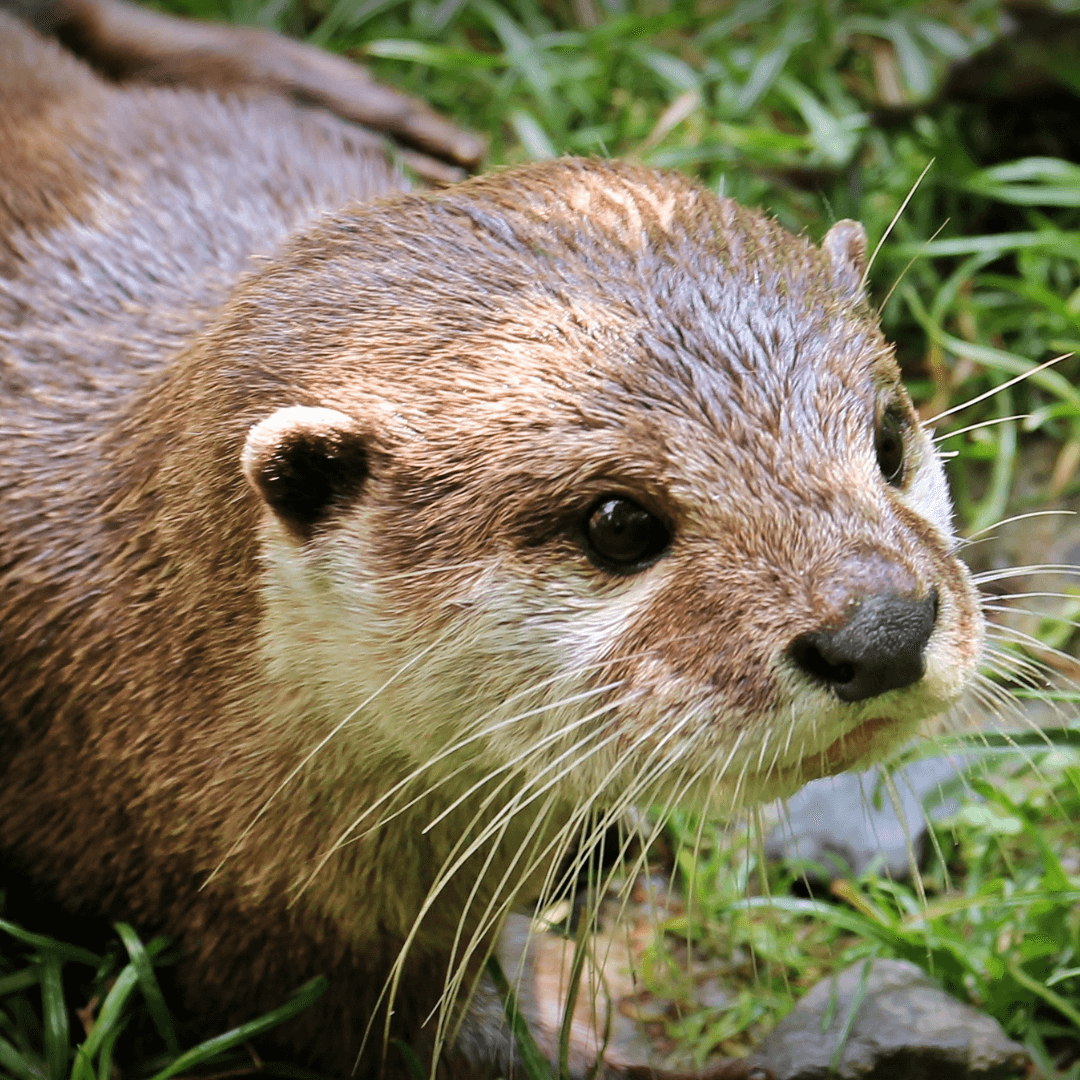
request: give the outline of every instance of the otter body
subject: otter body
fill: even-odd
[[[803,781],[875,758],[957,699],[978,661],[983,634],[976,597],[953,546],[943,474],[862,293],[864,236],[854,223],[839,223],[819,248],[679,177],[613,163],[564,161],[506,172],[434,193],[411,194],[364,132],[269,96],[239,101],[178,89],[118,88],[0,14],[0,846],[7,861],[67,908],[169,932],[184,950],[179,976],[191,1003],[218,1024],[257,1016],[315,974],[330,976],[330,992],[280,1035],[308,1063],[348,1075],[374,1016],[358,1074],[408,1075],[383,1036],[382,1008],[393,1000],[390,1036],[440,1054],[440,1075],[474,1079],[506,1069],[512,1052],[478,972],[509,904],[554,889],[562,856],[634,802],[677,800],[715,809],[791,791]]]

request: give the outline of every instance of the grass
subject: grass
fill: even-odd
[[[792,896],[793,876],[773,866],[761,874],[753,838],[737,842],[717,825],[693,851],[699,825],[688,818],[676,818],[680,871],[691,895],[686,912],[661,924],[653,946],[656,959],[642,967],[651,992],[669,1005],[674,1030],[701,1063],[709,1053],[742,1054],[775,1024],[807,989],[823,976],[868,958],[893,957],[912,961],[932,973],[949,992],[995,1016],[1008,1035],[1024,1044],[1045,1077],[1080,1077],[1080,843],[1075,824],[1080,818],[1080,737],[1062,731],[1046,741],[1029,736],[1023,755],[1003,739],[983,750],[988,758],[968,782],[972,797],[954,817],[934,825],[933,854],[917,888],[872,875],[833,881],[830,900]],[[727,975],[733,1006],[720,1013],[696,1005],[685,976],[687,954],[703,972],[717,966]],[[971,750],[969,741],[953,741],[951,749]],[[740,959],[744,970],[729,965],[732,957]]]
[[[256,1071],[301,1080],[318,1080],[302,1070],[260,1061],[250,1041],[308,1008],[327,988],[326,979],[316,978],[298,989],[289,1001],[264,1016],[182,1051],[179,1021],[175,1020],[158,981],[157,969],[175,962],[167,939],[159,936],[145,945],[129,925],[117,923],[117,945],[101,954],[40,934],[34,934],[0,918],[0,1074],[22,1080],[109,1080],[118,1075],[135,1075],[162,1080],[194,1071],[227,1076]]]
[[[1002,23],[998,0],[879,2],[737,0],[161,0],[173,12],[270,26],[362,60],[386,81],[417,94],[489,140],[491,166],[570,154],[618,155],[685,172],[817,239],[841,216],[862,219],[874,245],[888,234],[868,282],[924,418],[953,411],[938,427],[955,459],[952,477],[962,531],[973,534],[1015,513],[1076,493],[1080,446],[1080,361],[1071,357],[1003,390],[998,387],[1057,355],[1080,350],[1080,167],[1052,154],[1016,150],[996,136],[987,109],[940,99],[950,67],[989,43]],[[678,874],[694,903],[662,924],[642,971],[650,990],[673,1006],[668,1031],[702,1061],[708,1052],[743,1053],[818,976],[869,955],[902,955],[931,969],[951,991],[987,1010],[1028,1047],[1044,1075],[1080,1079],[1080,859],[1074,822],[1080,819],[1080,755],[1070,734],[1058,731],[1047,746],[990,747],[976,802],[936,831],[938,855],[923,877],[922,891],[873,878],[840,883],[833,902],[792,898],[779,871],[762,887],[752,843],[733,844],[710,825],[692,854],[699,824],[675,817]],[[110,953],[93,955],[0,924],[0,1071],[19,1080],[108,1078],[114,1051],[130,1038],[141,1048],[123,1074],[161,1080],[181,1069],[233,1070],[252,1066],[244,1030],[187,1053],[157,989],[155,972],[171,958],[162,941],[142,945],[126,927]],[[724,1010],[700,1010],[679,960],[722,959],[735,987]],[[1017,486],[1019,468],[1033,445],[1048,450],[1050,465],[1040,483]],[[1074,627],[1059,619],[1038,628],[1046,644],[1069,650]],[[299,1009],[319,988],[309,986],[278,1012]],[[1080,86],[1080,59],[1072,59],[1062,81]],[[97,1018],[89,1036],[74,1020]]]

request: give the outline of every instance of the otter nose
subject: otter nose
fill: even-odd
[[[790,647],[789,654],[799,667],[817,681],[828,685],[839,698],[846,702],[862,701],[918,681],[925,672],[924,650],[935,625],[938,607],[938,594],[936,588],[920,601],[893,595],[870,596],[863,600],[846,623],[839,628],[812,632],[799,636]]]

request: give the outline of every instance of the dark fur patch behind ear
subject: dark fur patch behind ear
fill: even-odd
[[[309,539],[314,529],[338,507],[345,504],[358,495],[368,475],[367,439],[350,417],[330,409],[295,407],[281,410],[251,429],[241,458],[246,477],[278,519],[299,539]]]

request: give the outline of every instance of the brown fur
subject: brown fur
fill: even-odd
[[[251,1017],[318,972],[332,976],[332,992],[281,1036],[310,1063],[347,1074],[400,951],[411,935],[390,1034],[430,1047],[433,1025],[421,1026],[473,937],[462,1001],[506,902],[535,894],[576,833],[559,833],[579,810],[667,796],[736,803],[873,755],[955,698],[978,657],[982,629],[973,593],[943,525],[882,481],[874,457],[874,416],[892,400],[912,418],[891,353],[861,295],[861,231],[840,225],[823,252],[758,215],[673,177],[627,165],[563,161],[361,206],[403,188],[378,152],[342,124],[271,99],[237,102],[183,90],[113,89],[52,46],[0,15],[0,349],[2,401],[0,579],[0,849],[39,885],[69,907],[168,931],[185,950],[180,976],[192,1002],[217,1021]],[[846,707],[803,681],[784,657],[795,635],[842,622],[855,599],[881,592],[923,597],[934,587],[942,594],[932,679]],[[255,426],[296,407],[325,410],[296,419],[301,437],[353,447],[365,474],[301,529],[275,510],[265,468],[289,428]],[[641,575],[608,575],[583,556],[579,525],[591,502],[608,491],[627,492],[662,519],[676,539],[669,554]],[[508,1052],[473,1011],[440,1068],[447,1077],[496,1076]],[[461,836],[476,837],[492,828],[417,920]],[[357,819],[400,782],[393,820]],[[360,1074],[375,1075],[384,1049],[381,1027],[368,1043]],[[442,762],[438,752],[479,725],[483,734]],[[549,792],[543,785],[563,754],[576,766]],[[553,702],[574,692],[594,695],[564,717]],[[298,771],[315,745],[361,704],[360,712]],[[913,441],[912,470],[930,469],[928,445]],[[533,790],[537,798],[511,818],[504,808]]]

